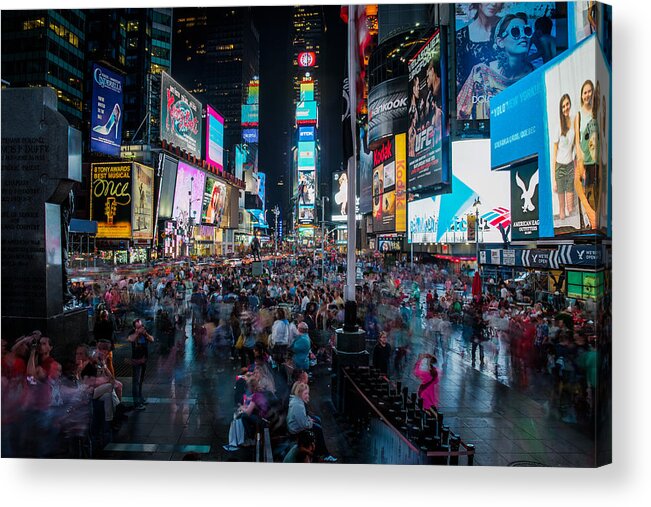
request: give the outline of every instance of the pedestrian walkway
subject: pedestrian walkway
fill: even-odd
[[[524,390],[507,384],[489,368],[471,367],[469,353],[458,332],[454,334],[448,354],[437,351],[442,374],[440,388],[440,410],[444,415],[446,424],[466,442],[475,444],[475,464],[502,466],[523,463],[530,465],[587,467],[594,465],[594,444],[591,438],[574,427],[554,418],[544,403],[528,394],[537,392],[534,386]],[[148,402],[145,410],[128,412],[129,418],[115,434],[112,442],[103,449],[102,458],[113,459],[180,460],[188,453],[197,453],[202,461],[255,461],[255,449],[251,447],[229,452],[224,450],[233,413],[233,391],[236,369],[220,372],[211,357],[199,357],[191,337],[186,340],[185,355],[173,350],[167,355],[159,353],[159,344],[152,348],[143,390]],[[343,463],[364,463],[365,452],[358,447],[359,432],[335,411],[331,398],[329,365],[322,364],[315,368],[312,383],[312,410],[322,418],[328,449]],[[402,379],[415,392],[419,382],[411,373],[410,368],[419,352],[436,350],[435,344],[423,338],[412,347]],[[116,362],[121,362],[128,353],[129,347],[119,347],[116,352]],[[125,395],[131,392],[131,378],[122,374]],[[189,337],[192,331],[188,324],[186,332]]]

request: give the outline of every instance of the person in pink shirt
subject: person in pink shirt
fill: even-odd
[[[436,366],[437,361],[436,357],[430,354],[426,354],[420,353],[413,370],[413,374],[422,381],[418,391],[419,397],[423,399],[423,409],[427,410],[433,407],[435,410],[438,406],[439,400],[439,391],[440,373]],[[423,361],[427,358],[427,367],[423,369]]]

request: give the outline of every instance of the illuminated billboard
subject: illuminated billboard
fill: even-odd
[[[490,116],[490,103],[493,97],[565,50],[568,46],[566,10],[558,8],[563,2],[519,2],[515,3],[465,3],[455,4],[457,115],[458,120],[488,120]],[[536,30],[547,37],[533,37]],[[537,47],[536,41],[541,41]]]
[[[121,147],[123,116],[123,86],[124,80],[122,76],[97,64],[93,64],[93,87],[91,109],[91,119],[90,150],[96,152],[116,156],[120,155]]]
[[[395,197],[396,201],[395,222],[395,232],[406,232],[407,200],[407,169],[406,146],[406,134],[400,134],[395,136]]]
[[[315,151],[316,145],[314,141],[300,142],[299,140],[298,147],[298,168],[309,168],[314,170],[315,166]]]
[[[247,98],[246,103],[250,105],[259,103],[259,80],[250,80],[248,88],[248,94]]]
[[[372,213],[372,203],[373,187],[372,183],[373,175],[373,151],[369,149],[366,140],[366,128],[360,128],[359,149],[359,161],[358,165],[359,177],[359,189],[360,197],[359,212],[363,214]]]
[[[131,227],[132,211],[132,163],[98,163],[91,165],[91,172],[90,183],[91,187],[90,206],[90,219],[98,222],[97,238],[122,239],[131,239],[132,231]]]
[[[311,141],[315,141],[315,128],[312,126],[301,126],[298,130],[298,141],[300,142]]]
[[[300,101],[314,101],[314,82],[311,81],[307,82],[300,82]]]
[[[262,172],[258,172],[258,195],[260,198],[262,202],[262,208],[263,210],[265,206],[266,186],[266,174]]]
[[[202,206],[201,223],[211,225],[220,226],[227,203],[227,188],[225,184],[208,174],[205,179],[206,180]]]
[[[306,205],[314,206],[316,197],[315,176],[315,171],[299,171],[298,176],[298,202],[299,206]]]
[[[512,189],[521,208],[536,206],[538,225],[537,236],[543,238],[567,234],[598,231],[609,236],[611,232],[611,164],[612,160],[611,75],[605,54],[595,35],[592,35],[539,72],[531,74],[494,98],[491,114],[491,163],[494,170],[505,169],[516,171],[524,161],[536,159],[538,190],[538,206],[530,198],[533,194],[533,186],[524,179]]]
[[[452,143],[452,192],[409,202],[407,206],[408,210],[408,241],[415,243],[462,243],[469,242],[467,216],[477,212],[473,204],[478,196],[480,200],[479,211],[479,242],[484,243],[503,243],[505,237],[509,239],[511,230],[510,191],[510,175],[507,171],[502,172],[490,171],[490,140],[477,139],[456,142]]]
[[[296,124],[316,124],[318,116],[317,109],[317,101],[301,101],[297,103],[296,110]]]
[[[160,138],[196,157],[201,159],[201,122],[202,104],[197,100],[166,73],[163,71],[161,81],[162,85],[161,102]]]
[[[163,159],[161,164],[162,170],[159,186],[160,188],[158,202],[158,219],[168,219],[172,218],[173,203],[175,188],[178,161],[167,154],[162,155]]]
[[[187,222],[188,218],[192,218],[194,224],[198,224],[200,220],[201,216],[203,198],[205,187],[205,173],[179,160],[177,175],[173,213],[173,218],[178,221]]]
[[[243,143],[254,144],[259,142],[259,132],[257,128],[243,128],[242,131],[242,139]]]
[[[316,63],[316,56],[315,52],[302,52],[298,54],[297,61],[299,67],[313,67]]]
[[[445,61],[442,62],[441,37],[438,29],[408,64],[409,74],[409,113],[408,146],[409,187],[411,191],[449,184],[449,166],[447,162],[448,151],[443,149],[448,141],[445,135],[442,118],[446,118],[447,103]]]
[[[313,222],[315,218],[315,210],[314,206],[299,206],[299,222],[304,223]]]
[[[133,239],[144,239],[149,240],[153,238],[154,226],[154,209],[153,204],[154,172],[153,168],[142,165],[138,163],[133,163],[133,174],[132,178],[133,184],[132,228],[132,235]]]
[[[400,76],[378,84],[371,89],[368,96],[368,123],[369,127],[368,136],[369,144],[373,147],[381,140],[388,136],[398,133],[407,131],[408,106],[407,95],[407,76]]]
[[[241,110],[241,125],[249,127],[257,127],[259,123],[259,104],[243,104]]]
[[[221,170],[223,169],[224,133],[224,117],[209,105],[207,105],[206,114],[206,153],[205,160],[210,164]]]

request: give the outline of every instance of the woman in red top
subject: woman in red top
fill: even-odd
[[[414,375],[421,380],[421,384],[418,390],[419,397],[423,399],[423,409],[427,410],[432,407],[437,409],[439,401],[439,392],[440,372],[435,366],[437,361],[436,357],[430,354],[421,354],[419,355],[413,371]],[[429,359],[429,364],[427,369],[422,369],[421,367],[424,359]]]

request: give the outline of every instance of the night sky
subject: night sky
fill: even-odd
[[[260,106],[259,169],[267,174],[267,205],[270,210],[277,203],[287,217],[289,195],[288,191],[291,147],[294,140],[292,94],[291,6],[253,8],[254,20],[260,36]],[[346,27],[339,17],[339,6],[323,6],[324,26],[321,47],[320,73],[322,102],[319,106],[319,133],[321,144],[321,191],[330,192],[331,171],[339,169],[342,160],[341,133],[341,89],[345,66],[346,44]],[[281,176],[285,183],[284,187],[276,187]],[[273,219],[270,213],[268,219]]]

